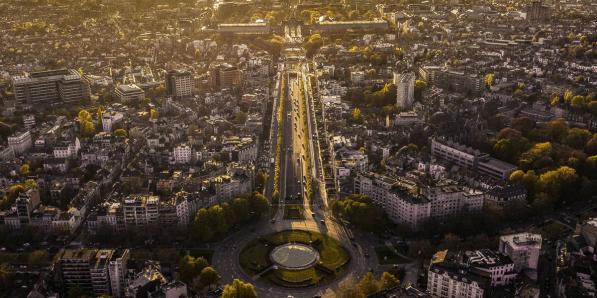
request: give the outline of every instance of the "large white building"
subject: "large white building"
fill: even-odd
[[[513,259],[515,271],[519,272],[526,269],[536,271],[541,251],[542,242],[542,238],[540,234],[524,233],[517,234],[514,234],[501,236],[499,240],[499,251]]]
[[[187,144],[181,144],[177,146],[176,146],[173,151],[174,161],[175,159],[176,164],[188,164],[192,159],[192,151],[191,147]]]
[[[393,72],[393,82],[396,87],[397,92],[396,105],[406,110],[410,109],[414,101],[415,73],[411,72]]]
[[[114,91],[117,98],[122,102],[137,102],[141,101],[145,99],[145,92],[141,88],[134,84],[130,84],[128,85],[119,85]]]
[[[17,132],[12,135],[8,137],[8,146],[12,149],[15,156],[18,156],[22,154],[27,152],[32,146],[32,137],[30,131],[25,131],[23,132]]]
[[[366,195],[371,198],[372,202],[384,210],[388,216],[393,222],[407,225],[413,229],[430,219],[445,220],[464,213],[479,212],[483,208],[484,193],[458,185],[454,181],[443,179],[429,185],[422,185],[407,177],[400,177],[394,178],[372,173],[359,173],[354,180],[354,192]]]

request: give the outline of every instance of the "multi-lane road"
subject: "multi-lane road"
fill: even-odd
[[[262,222],[247,231],[241,231],[226,238],[218,246],[222,248],[215,251],[213,258],[213,262],[222,277],[222,283],[228,283],[236,277],[254,283],[261,297],[312,297],[317,295],[328,296],[340,281],[349,278],[357,279],[361,276],[370,268],[369,261],[364,255],[361,245],[352,241],[346,232],[345,227],[331,217],[331,213],[326,210],[326,204],[316,203],[310,205],[310,201],[321,202],[321,194],[319,186],[313,185],[313,195],[311,200],[306,199],[305,179],[310,176],[306,173],[308,163],[314,164],[312,158],[319,154],[309,154],[310,150],[318,150],[319,146],[313,146],[311,142],[315,140],[317,126],[310,123],[314,117],[303,118],[311,112],[310,103],[312,99],[305,81],[307,68],[301,60],[293,63],[287,63],[285,67],[279,67],[278,80],[285,79],[287,84],[278,84],[287,89],[276,93],[285,95],[277,99],[277,103],[285,106],[281,121],[281,151],[280,160],[274,163],[280,162],[279,206],[275,216],[269,221]],[[332,284],[328,284],[306,288],[292,289],[274,286],[265,280],[246,275],[239,266],[238,259],[241,250],[249,241],[261,235],[290,229],[316,231],[330,236],[340,240],[351,255],[351,260],[344,275],[339,278]],[[284,219],[284,210],[287,205],[302,206],[304,219]],[[308,113],[300,113],[303,107]],[[274,186],[270,180],[269,190]],[[278,111],[276,106],[273,111]],[[272,138],[277,141],[277,136]],[[273,140],[272,149],[275,144]],[[270,193],[276,192],[272,189]],[[305,92],[304,96],[300,93]]]

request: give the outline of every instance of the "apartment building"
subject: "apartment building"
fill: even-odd
[[[489,286],[489,282],[488,278],[472,273],[464,266],[459,261],[451,259],[453,257],[446,251],[439,251],[433,258],[428,270],[427,290],[433,297],[444,298],[460,297],[481,298],[485,296],[485,289]]]
[[[122,209],[124,217],[124,222],[126,227],[133,226],[143,226],[153,224],[158,224],[159,220],[159,197],[151,195],[130,195],[122,200]]]
[[[20,132],[16,132],[12,134],[12,135],[8,137],[8,146],[12,149],[14,156],[19,156],[29,151],[32,146],[32,137],[30,131],[22,131]]]
[[[474,74],[468,74],[463,71],[459,71],[437,66],[423,66],[419,68],[419,76],[429,84],[438,87],[459,92],[467,92],[475,94],[478,94],[482,92],[484,88],[484,78]]]
[[[191,162],[192,158],[192,151],[191,147],[187,144],[181,144],[173,148],[173,154],[174,160],[176,164],[187,164]]]
[[[479,275],[488,277],[490,281],[490,286],[493,287],[508,285],[513,284],[518,273],[514,271],[514,263],[509,257],[501,253],[497,253],[488,249],[480,249],[482,250],[464,251],[464,262],[471,267],[471,270]]]
[[[191,72],[187,71],[179,70],[173,70],[168,72],[166,76],[166,88],[167,94],[176,98],[181,98],[185,97],[192,96],[195,88],[194,85],[194,78]]]

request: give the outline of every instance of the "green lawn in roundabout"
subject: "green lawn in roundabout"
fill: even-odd
[[[287,230],[259,237],[250,242],[242,251],[239,258],[240,265],[247,274],[252,277],[260,274],[262,279],[268,280],[277,285],[287,287],[300,287],[313,285],[332,280],[339,276],[350,259],[350,255],[338,240],[316,232],[299,230]],[[290,243],[303,244],[313,249],[318,255],[318,262],[299,269],[293,269],[285,268],[273,262],[270,255],[275,248]],[[276,269],[273,265],[278,265]]]

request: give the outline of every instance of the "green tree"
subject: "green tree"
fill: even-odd
[[[224,215],[224,210],[221,205],[213,205],[215,206],[211,206],[208,210],[209,221],[211,225],[215,230],[216,234],[220,236],[224,235],[228,230],[229,229],[229,225]]]
[[[22,176],[26,176],[29,175],[30,171],[30,167],[29,164],[24,164],[20,167],[19,171]]]
[[[185,255],[179,262],[179,267],[178,271],[180,279],[184,282],[188,284],[192,283],[194,279],[198,277],[204,268],[208,267],[208,262],[202,257],[196,257]]]
[[[44,250],[35,250],[28,255],[27,262],[28,264],[39,265],[47,262],[48,260],[48,252]]]
[[[575,108],[576,109],[583,109],[586,105],[585,101],[585,97],[581,95],[577,95],[573,97],[570,102],[571,107]]]
[[[567,89],[566,89],[563,96],[564,101],[566,104],[570,104],[573,97],[573,92],[571,90]]]
[[[248,200],[244,198],[235,198],[232,202],[231,206],[234,214],[238,222],[244,222],[248,220],[249,216],[250,205]]]
[[[202,269],[199,276],[200,281],[202,286],[210,286],[217,283],[219,279],[219,277],[216,271],[213,267],[208,266]]]
[[[379,287],[378,283],[375,278],[371,272],[369,272],[358,282],[358,287],[362,293],[363,293],[367,296],[379,291]]]
[[[213,239],[215,232],[212,227],[207,209],[201,208],[197,213],[195,217],[193,226],[194,236],[201,241],[205,242]]]
[[[151,108],[153,109],[150,109],[150,119],[157,120],[158,118],[158,113],[156,109],[155,108]]]
[[[257,298],[256,288],[251,284],[247,282],[242,281],[238,279],[234,279],[233,282],[224,286],[221,298]]]
[[[82,123],[81,131],[84,136],[89,137],[93,136],[95,133],[95,127],[93,123],[94,122],[88,121]]]
[[[361,119],[361,110],[358,108],[354,108],[352,112],[352,116],[353,120],[358,121],[362,120]]]
[[[400,283],[399,279],[395,276],[392,274],[388,272],[383,272],[381,277],[380,278],[380,289],[387,289],[392,288],[399,285]]]
[[[576,128],[571,128],[564,139],[564,143],[571,147],[578,149],[583,149],[589,140],[591,139],[592,135],[590,131],[586,129]]]
[[[488,87],[492,87],[494,83],[494,74],[492,73],[488,73],[490,74],[486,74],[484,80],[486,86]]]
[[[114,130],[114,136],[121,137],[122,137],[126,138],[128,134],[127,134],[126,130],[125,130],[121,128]]]
[[[269,211],[270,207],[270,204],[267,198],[260,193],[256,192],[251,196],[250,205],[251,211],[252,211],[259,216]]]

